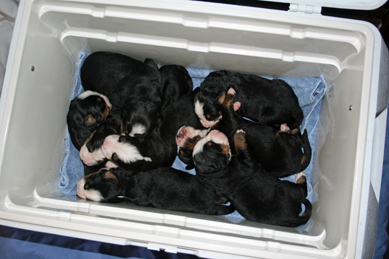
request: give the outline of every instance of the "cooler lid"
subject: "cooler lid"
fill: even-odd
[[[376,9],[382,6],[388,0],[328,0],[324,1],[316,0],[290,0],[292,1],[284,0],[268,0],[272,2],[289,3],[292,5],[313,6],[314,7],[326,7],[344,9],[368,10],[371,10]]]

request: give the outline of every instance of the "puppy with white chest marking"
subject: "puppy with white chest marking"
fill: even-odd
[[[229,88],[233,88],[237,93],[236,100],[242,104],[238,114],[260,123],[278,127],[282,124],[286,123],[290,129],[295,129],[300,125],[303,119],[303,112],[299,106],[298,99],[291,88],[285,81],[277,79],[269,80],[259,76],[223,70],[210,73],[204,80],[200,86],[201,91],[195,101],[196,112],[205,127],[211,127],[219,121],[221,117],[221,105],[220,98],[222,93],[227,91]]]
[[[189,94],[170,104],[161,114],[161,124],[143,140],[128,136],[113,135],[106,138],[102,147],[102,151],[106,158],[112,161],[122,167],[132,171],[144,171],[163,166],[171,166],[177,154],[176,133],[184,125],[192,126],[198,128],[202,127],[193,109],[193,100],[198,90],[196,89]]]
[[[105,121],[101,124],[93,131],[85,142],[80,149],[80,157],[84,164],[88,166],[94,166],[101,163],[108,162],[102,151],[103,142],[107,136],[114,134],[121,134],[122,129],[121,128],[121,123],[120,110],[114,109],[110,113]]]
[[[112,107],[112,105],[107,97],[99,93],[91,91],[85,91],[73,99],[70,104],[69,109],[67,116],[67,121],[68,129],[73,145],[79,150],[93,131],[102,123],[105,121]]]
[[[187,212],[215,215],[224,215],[234,212],[234,207],[222,205],[227,201],[222,197],[218,196],[212,185],[203,181],[200,177],[193,175],[168,167],[161,167],[150,171],[142,172],[134,175],[122,168],[112,169],[102,169],[97,172],[84,177],[77,185],[77,195],[81,198],[95,201],[116,202],[126,200],[137,205]]]
[[[295,183],[287,181],[282,181],[277,177],[265,171],[256,160],[247,142],[244,131],[239,130],[234,135],[235,153],[229,161],[228,141],[227,137],[221,137],[219,133],[211,136],[203,141],[199,141],[196,145],[193,151],[193,157],[195,164],[197,174],[206,181],[212,184],[220,196],[226,197],[240,214],[248,220],[266,224],[290,227],[296,227],[305,224],[310,219],[312,208],[312,204],[306,199],[307,193],[307,185],[304,173],[299,174]],[[302,213],[301,204],[305,204],[305,209]]]

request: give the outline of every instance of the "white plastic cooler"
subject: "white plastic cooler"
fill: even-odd
[[[372,253],[380,188],[389,85],[388,52],[377,29],[365,22],[320,16],[321,5],[316,1],[292,4],[289,12],[189,1],[86,0],[82,1],[36,0],[21,1],[9,57],[0,106],[0,224],[19,228],[126,245],[131,244],[152,249],[193,254],[203,257],[236,258],[362,258]],[[60,167],[64,157],[64,139],[66,127],[66,115],[72,92],[78,58],[82,51],[94,52],[101,50],[120,52],[141,60],[148,57],[162,64],[179,64],[189,68],[225,69],[277,77],[325,77],[329,87],[321,111],[314,165],[314,176],[313,188],[318,197],[313,206],[312,224],[308,231],[301,233],[295,229],[277,227],[250,222],[232,223],[216,217],[119,204],[108,204],[84,201],[62,195],[57,188]],[[371,9],[379,7],[383,2],[357,3],[335,1],[329,5],[342,8]]]

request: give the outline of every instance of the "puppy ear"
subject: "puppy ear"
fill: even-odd
[[[117,177],[110,171],[106,171],[103,176],[103,180],[104,179],[112,183],[114,183],[118,181]]]

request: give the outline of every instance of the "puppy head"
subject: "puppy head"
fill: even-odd
[[[311,158],[311,148],[306,128],[301,136],[300,130],[293,130],[285,132],[281,131],[276,134],[277,138],[277,141],[284,149],[289,150],[290,157],[293,157],[293,161],[298,162],[299,166],[298,171],[302,171],[309,165]]]
[[[94,131],[85,142],[82,146],[80,150],[80,157],[84,164],[88,166],[93,166],[98,164],[106,160],[106,159],[102,151],[102,147],[105,137],[100,134],[101,132]]]
[[[91,91],[85,91],[72,100],[70,104],[69,109],[67,116],[67,122],[70,135],[73,143],[77,149],[80,149],[81,145],[85,142],[86,138],[91,134],[96,127],[106,119],[112,106],[107,97],[99,93]]]
[[[142,156],[142,155],[138,148],[135,144],[139,144],[136,138],[128,136],[118,135],[110,135],[105,138],[102,148],[103,155],[108,159],[118,164],[129,164],[138,161],[142,160],[150,162],[152,161],[151,158]]]
[[[204,175],[212,173],[217,172],[227,167],[231,159],[231,153],[229,144],[228,139],[223,133],[217,130],[212,130],[207,136],[198,141],[193,150],[193,160],[195,165],[196,171],[199,175]]]
[[[194,109],[196,114],[200,120],[201,124],[206,128],[209,128],[215,125],[221,119],[222,115],[222,104],[224,100],[225,96],[225,92],[221,92],[210,91],[207,89],[201,89],[198,95],[196,96],[194,104]]]
[[[208,131],[209,130],[199,130],[189,126],[182,126],[178,131],[176,137],[176,143],[178,147],[178,156],[181,161],[188,165],[188,169],[192,169],[193,167],[192,153],[194,147],[199,140],[207,135]]]
[[[115,202],[120,201],[123,194],[124,190],[122,183],[117,173],[121,173],[124,169],[111,169],[103,168],[98,171],[94,173],[88,175],[83,178],[78,182],[77,187],[77,195],[81,198],[96,201]],[[119,172],[115,172],[115,170]]]

